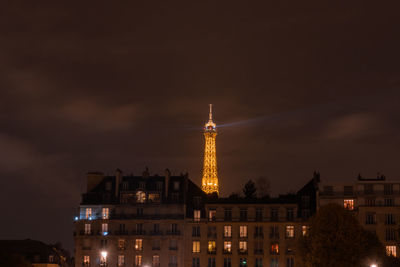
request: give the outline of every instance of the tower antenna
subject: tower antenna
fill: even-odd
[[[210,111],[209,112],[209,120],[212,120],[212,104],[209,104]]]

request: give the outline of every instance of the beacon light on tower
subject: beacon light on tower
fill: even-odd
[[[204,160],[203,169],[202,186],[202,190],[208,194],[215,193],[219,194],[218,178],[217,171],[216,145],[216,137],[217,133],[216,129],[216,125],[213,121],[212,116],[212,104],[210,104],[209,120],[204,127],[205,145]]]

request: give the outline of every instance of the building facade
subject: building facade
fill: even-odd
[[[82,195],[82,200],[74,222],[75,266],[121,266],[164,267],[269,266],[295,266],[295,243],[297,238],[306,233],[307,229],[305,222],[315,209],[313,202],[316,191],[315,178],[296,194],[281,196],[277,198],[250,199],[238,198],[219,198],[214,194],[208,195],[190,180],[187,174],[172,177],[168,169],[164,176],[150,176],[147,170],[140,176],[124,175],[117,169],[115,176],[105,176],[100,173],[89,173],[87,177],[87,192]]]
[[[360,223],[365,229],[376,233],[376,234],[385,247],[388,255],[398,256],[400,252],[399,250],[400,210],[400,182],[388,181],[384,176],[380,175],[376,178],[369,179],[359,176],[355,182],[339,183],[321,183],[319,187],[318,196],[318,206],[322,206],[331,203],[337,203],[345,208],[354,212]]]

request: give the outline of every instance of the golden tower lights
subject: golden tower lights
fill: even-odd
[[[204,162],[203,169],[202,186],[202,190],[208,194],[215,193],[219,194],[219,190],[217,170],[216,145],[216,135],[217,137],[216,125],[212,119],[212,104],[210,104],[209,120],[205,125],[204,129],[205,143]]]

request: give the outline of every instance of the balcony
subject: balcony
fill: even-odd
[[[279,233],[271,233],[269,236],[270,239],[279,239]]]
[[[150,231],[149,235],[150,234],[152,236],[159,236],[163,235],[163,231]]]
[[[132,233],[132,235],[146,235],[146,231],[144,230],[133,230]]]
[[[254,249],[254,254],[257,255],[263,255],[263,249]]]
[[[152,247],[152,250],[160,250],[160,247]]]
[[[216,253],[216,250],[207,250],[207,253],[211,255],[216,255],[217,251]]]
[[[248,253],[247,249],[238,249],[238,254],[240,255],[244,255],[248,254]]]
[[[83,245],[82,250],[91,250],[91,247],[84,246]]]
[[[92,235],[95,233],[93,231],[89,231],[81,230],[80,233],[80,235]]]
[[[232,254],[232,250],[231,249],[227,250],[229,249],[224,249],[223,252],[223,254]]]
[[[169,247],[169,250],[172,250],[177,251],[178,249],[178,247],[177,246],[176,246]]]
[[[123,231],[115,231],[114,234],[117,235],[121,236],[122,235],[129,235],[129,231],[125,231],[127,230]]]
[[[254,233],[254,238],[264,238],[264,234],[262,233]]]
[[[174,230],[176,231],[166,231],[166,234],[169,235],[180,235],[180,231],[178,230]]]
[[[210,238],[217,238],[217,233],[207,233],[207,237]]]

